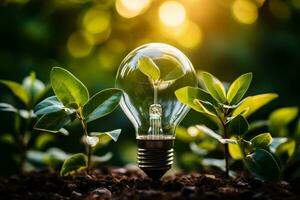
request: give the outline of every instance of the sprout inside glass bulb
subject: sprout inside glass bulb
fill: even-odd
[[[157,172],[160,168],[158,166],[164,167],[166,172],[169,169],[173,161],[173,141],[175,138],[175,130],[177,126],[190,109],[177,100],[174,92],[184,86],[197,86],[197,80],[192,64],[182,52],[170,45],[158,43],[150,43],[137,48],[127,55],[121,64],[118,71],[116,79],[116,87],[124,90],[124,95],[121,104],[123,110],[135,127],[139,150],[138,154],[139,166],[150,176],[148,170]],[[161,158],[157,155],[161,153]]]

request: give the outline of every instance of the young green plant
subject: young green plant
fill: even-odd
[[[17,108],[13,105],[4,102],[0,103],[0,111],[7,112],[11,112],[15,114],[14,117],[15,119],[14,130],[16,134],[12,135],[7,135],[8,138],[11,138],[12,141],[20,147],[19,170],[21,173],[24,171],[24,167],[26,160],[29,141],[32,139],[32,132],[33,128],[32,123],[36,118],[33,112],[34,107],[38,100],[43,97],[48,90],[48,88],[43,82],[36,78],[36,75],[33,71],[30,75],[24,78],[22,84],[13,81],[5,80],[0,80],[0,83],[4,85],[9,88],[13,95],[19,99],[22,104],[22,108]]]
[[[197,125],[196,127],[202,132],[218,140],[220,143],[224,145],[225,167],[225,172],[228,177],[229,173],[229,159],[230,153],[233,158],[237,158],[237,153],[241,159],[242,158],[246,166],[253,174],[262,179],[268,179],[273,178],[267,175],[264,178],[265,170],[262,173],[264,162],[268,162],[268,166],[272,167],[273,171],[279,173],[279,168],[277,163],[271,154],[267,151],[265,149],[270,143],[271,138],[269,133],[259,135],[252,141],[247,141],[244,136],[248,129],[248,123],[246,118],[248,117],[260,108],[278,96],[271,93],[252,96],[242,99],[248,89],[252,79],[252,73],[245,74],[239,77],[232,83],[227,91],[226,91],[223,83],[208,72],[203,72],[202,79],[205,89],[190,87],[183,87],[175,92],[176,97],[183,103],[195,110],[202,113],[207,116],[218,125],[219,130],[215,131],[203,125]]]
[[[171,70],[166,73],[162,73],[160,69],[156,63],[155,64],[154,60],[149,57],[145,56],[142,56],[139,60],[137,65],[139,69],[142,73],[148,77],[153,86],[154,94],[154,104],[158,104],[158,90],[162,83],[166,82],[171,83],[184,75],[184,73],[179,67],[175,67]]]
[[[39,120],[35,125],[34,130],[56,133],[64,131],[61,129],[76,119],[79,120],[83,130],[83,140],[86,150],[86,154],[80,153],[72,156],[65,160],[61,170],[61,175],[66,175],[75,171],[79,171],[85,169],[89,172],[92,162],[92,155],[93,147],[95,147],[99,141],[99,137],[104,134],[110,136],[115,141],[117,141],[121,131],[120,129],[107,132],[88,132],[88,123],[105,116],[109,114],[116,109],[123,94],[121,90],[113,88],[102,90],[90,98],[89,93],[86,87],[83,83],[67,70],[58,67],[54,67],[51,72],[51,85],[55,95],[44,100],[37,105],[35,109],[35,114],[41,116]]]

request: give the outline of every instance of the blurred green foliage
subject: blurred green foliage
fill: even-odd
[[[250,95],[268,91],[280,94],[279,98],[271,105],[266,107],[249,118],[250,122],[256,119],[266,119],[274,108],[282,106],[300,106],[300,93],[299,75],[300,69],[300,0],[231,0],[227,1],[217,0],[177,0],[185,9],[185,22],[177,27],[169,27],[164,15],[160,13],[163,0],[147,1],[147,5],[133,4],[138,5],[143,9],[136,8],[127,0],[51,0],[47,1],[31,0],[2,0],[0,4],[0,36],[1,40],[0,51],[0,79],[10,80],[19,82],[33,70],[44,83],[49,83],[49,74],[52,66],[67,66],[94,93],[104,88],[112,87],[117,68],[123,58],[133,49],[142,44],[150,42],[164,42],[176,46],[188,56],[197,71],[207,70],[224,80],[232,81],[234,77],[245,72],[252,71],[255,75],[252,86],[249,91]],[[116,127],[121,127],[123,131],[117,144],[112,144],[108,149],[113,149],[114,153],[111,164],[118,165],[134,162],[135,136],[133,127],[119,108],[111,115],[90,124],[91,129],[100,129],[104,125],[108,131]],[[7,165],[1,165],[5,170],[4,175],[15,172],[15,160],[3,153],[16,151],[7,136],[15,132],[9,123],[14,119],[9,115],[0,114],[0,134],[1,138],[0,151],[0,162]],[[83,150],[78,140],[81,134],[78,123],[68,129],[71,134],[68,138],[61,136],[55,139],[55,146],[62,148],[67,152],[76,153]],[[26,107],[19,100],[12,97],[7,88],[0,86],[0,102],[7,102],[22,110]],[[191,111],[182,124],[187,127],[200,122],[214,124],[201,114]],[[178,159],[189,152],[189,145],[178,140],[176,146]],[[184,160],[196,161],[190,153]],[[284,130],[279,134],[292,135],[291,131]],[[186,168],[192,166],[182,163],[178,166]],[[290,123],[287,130],[292,126],[295,122]],[[106,147],[100,151],[107,152]],[[240,6],[245,9],[235,9]],[[124,10],[124,3],[128,8]],[[299,139],[299,125],[297,131]]]

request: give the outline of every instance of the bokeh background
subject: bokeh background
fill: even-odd
[[[277,100],[254,115],[253,118],[265,118],[273,108],[285,106],[300,106],[300,86],[299,82],[300,64],[300,0],[148,0],[0,0],[0,78],[19,82],[32,71],[36,72],[38,78],[49,84],[49,74],[52,67],[57,66],[63,67],[71,71],[89,88],[91,94],[108,87],[113,87],[116,72],[121,61],[131,50],[143,44],[153,42],[161,42],[173,45],[185,53],[190,59],[197,71],[205,70],[214,74],[222,80],[230,82],[239,75],[250,71],[254,73],[254,80],[247,95],[268,92],[274,92],[280,95]],[[119,108],[111,115],[91,124],[90,129],[99,131],[122,128],[123,132],[118,143],[112,143],[102,151],[113,150],[114,156],[109,164],[116,165],[122,165],[135,162],[135,136],[133,126]],[[79,125],[68,127],[71,133],[69,137],[58,136],[54,145],[62,148],[68,152],[78,152],[84,150],[79,141],[81,133]],[[0,148],[1,160],[1,174],[14,173],[15,167],[14,160],[9,154],[15,150],[9,150],[9,146],[2,144]],[[0,102],[8,102],[20,108],[20,102],[11,96],[7,88],[0,86]],[[1,113],[0,122],[0,134],[13,132],[11,124],[11,117]],[[187,126],[204,119],[198,114],[191,111],[182,124]],[[179,142],[177,149],[189,151],[188,145]]]

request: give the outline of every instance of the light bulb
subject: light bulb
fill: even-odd
[[[147,175],[153,179],[158,179],[170,169],[173,163],[173,147],[175,136],[175,130],[177,126],[188,112],[189,108],[178,101],[174,93],[178,89],[185,86],[197,86],[197,81],[194,69],[188,58],[179,50],[169,45],[160,43],[150,43],[137,48],[127,55],[119,67],[116,78],[116,87],[122,89],[124,93],[121,103],[121,107],[134,126],[136,131],[136,136],[138,148],[138,165]]]

